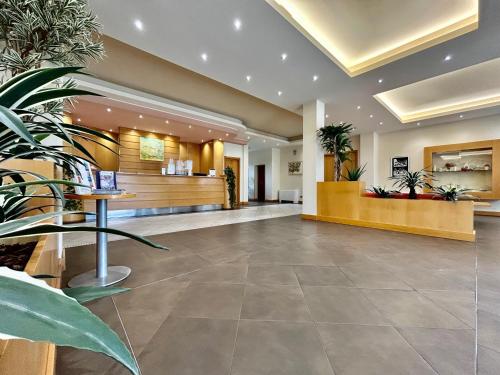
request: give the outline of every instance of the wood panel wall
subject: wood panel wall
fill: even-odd
[[[182,142],[178,145],[180,146],[179,155],[180,160],[193,160],[193,172],[200,173],[201,148],[199,144],[192,143],[186,142]]]
[[[120,127],[120,142],[119,171],[133,173],[148,173],[161,174],[161,168],[167,166],[170,158],[175,159],[180,159],[180,141],[179,137],[126,128]],[[146,161],[140,160],[139,150],[140,148],[140,136],[159,139],[164,139],[164,161]]]

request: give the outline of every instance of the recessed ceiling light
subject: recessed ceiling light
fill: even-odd
[[[229,133],[226,133],[225,136],[228,137],[229,135]]]
[[[110,127],[109,131],[112,132],[113,131]]]
[[[266,140],[264,138],[263,143],[266,143]]]
[[[379,78],[378,81],[378,83],[382,83],[383,82],[383,78]]]
[[[278,91],[278,96],[281,96],[282,95],[282,91]]]
[[[202,53],[201,56],[202,60],[206,62],[208,59],[208,55],[206,53]]]
[[[171,132],[168,134],[171,136],[174,134]]]
[[[422,124],[419,122],[418,121],[416,125],[419,126]]]
[[[282,53],[281,56],[281,60],[284,61],[286,60],[288,56],[287,53]]]
[[[461,114],[459,117],[459,118],[463,118],[465,116]]]
[[[138,118],[143,119],[143,115],[142,114],[138,116],[140,117]]]
[[[188,126],[190,130],[192,127],[192,125],[191,125]]]
[[[201,139],[201,142],[204,142],[204,139]]]
[[[246,78],[247,82],[250,82],[252,77],[249,75],[247,75]]]
[[[443,60],[446,62],[450,61],[453,57],[452,55],[448,54],[448,56],[447,54]]]
[[[241,29],[242,23],[240,19],[238,18],[236,18],[233,22],[234,27],[238,32]]]
[[[217,139],[220,141],[222,141],[222,138]]]
[[[165,120],[165,123],[168,124],[169,124],[169,120]]]
[[[107,112],[111,112],[112,111],[111,108],[107,108],[106,110]]]
[[[136,128],[138,127],[134,126],[134,130],[138,129]]]
[[[141,20],[137,19],[134,21],[134,25],[138,30],[143,31],[144,27],[144,26]]]
[[[379,125],[383,125],[383,124],[382,120],[380,123],[379,121]]]
[[[81,122],[81,118],[77,118],[77,122]]]
[[[360,110],[361,108],[361,106],[359,104],[357,107],[357,110]]]
[[[314,82],[318,80],[319,77],[316,75],[315,76],[314,74],[313,79]]]
[[[153,128],[152,132],[156,132],[155,128],[154,130]]]
[[[247,136],[247,139],[250,139],[250,136]]]
[[[329,115],[327,114],[326,113],[325,118],[329,118]]]
[[[213,131],[210,129],[207,131],[210,133]]]
[[[369,117],[372,118],[373,118],[373,114],[370,114]]]

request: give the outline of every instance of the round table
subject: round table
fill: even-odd
[[[68,283],[68,287],[95,286],[108,286],[120,282],[129,276],[131,272],[130,267],[120,266],[112,266],[108,267],[108,263],[107,244],[108,234],[103,232],[96,232],[96,269],[80,274],[72,278]],[[84,200],[96,200],[96,227],[103,228],[107,228],[107,204],[109,199],[122,199],[133,198],[137,195],[129,193],[121,194],[90,194],[86,195],[74,194],[65,194],[65,199]]]

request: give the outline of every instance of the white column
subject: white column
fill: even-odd
[[[318,100],[303,104],[303,214],[312,215],[316,215],[317,209],[317,182],[324,182],[324,153],[317,139],[316,130],[324,126],[325,110],[325,104]]]
[[[241,190],[240,199],[243,202],[248,202],[249,196],[248,192],[249,182],[249,160],[248,145],[244,145],[243,148],[241,164],[242,176],[240,187]]]
[[[280,148],[271,148],[271,163],[272,183],[272,187],[271,200],[278,200],[278,192],[280,188]]]
[[[378,157],[379,153],[378,142],[378,133],[374,132],[370,133],[360,134],[359,166],[366,165],[366,171],[361,180],[365,181],[367,187],[370,186],[376,185],[379,183],[378,174]]]

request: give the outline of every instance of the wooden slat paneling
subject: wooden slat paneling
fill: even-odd
[[[120,128],[120,163],[119,170],[122,172],[127,172],[136,173],[145,171],[150,173],[161,174],[161,167],[166,167],[170,158],[175,159],[179,159],[179,145],[180,139],[178,137],[126,128]],[[164,161],[141,161],[139,157],[140,137],[146,137],[160,139],[164,139]]]

